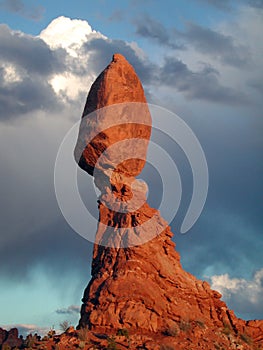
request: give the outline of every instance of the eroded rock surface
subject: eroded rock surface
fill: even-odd
[[[143,184],[137,182],[135,178],[141,171],[145,163],[148,142],[151,131],[151,119],[141,83],[134,70],[122,55],[115,54],[111,63],[99,76],[90,90],[84,112],[75,154],[78,164],[91,175],[95,175],[95,182],[101,193],[99,200],[99,219],[96,242],[94,246],[92,269],[92,278],[84,293],[79,328],[88,327],[90,331],[115,334],[118,329],[126,329],[135,336],[139,334],[144,335],[148,345],[144,349],[160,349],[161,344],[175,345],[177,349],[251,349],[255,346],[263,346],[263,335],[262,321],[244,321],[237,318],[221,299],[221,294],[211,289],[208,283],[197,279],[182,268],[179,255],[175,249],[170,229],[157,210],[150,207],[146,202],[146,189]],[[118,103],[135,103],[134,109],[120,104]],[[116,142],[119,146],[114,149]],[[124,140],[128,140],[124,147]]]

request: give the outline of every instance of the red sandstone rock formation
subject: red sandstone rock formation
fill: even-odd
[[[97,164],[97,168],[105,173],[111,167],[115,168],[115,171],[129,177],[138,175],[141,171],[145,163],[147,148],[147,141],[149,140],[151,131],[151,118],[146,101],[142,85],[133,68],[121,54],[115,54],[110,64],[99,76],[93,84],[90,90],[84,110],[80,129],[80,133],[75,151],[75,157],[80,166],[90,174],[93,175],[95,165],[102,153],[118,142],[125,141],[126,147],[121,146],[116,150],[111,151],[104,160]],[[124,163],[119,161],[121,155],[125,159]],[[135,138],[145,142],[134,142]],[[90,142],[86,142],[88,137]]]
[[[96,164],[102,153],[110,146],[125,139],[137,138],[146,140],[144,144],[137,140],[132,147],[140,154],[140,158],[118,164],[115,152],[110,153],[98,166],[100,177],[107,178],[108,182],[100,179],[96,182],[102,194],[99,199],[99,220],[96,243],[94,247],[92,267],[92,278],[84,293],[79,328],[87,326],[92,331],[111,333],[121,328],[128,329],[131,334],[156,334],[145,349],[158,349],[159,344],[173,344],[179,349],[247,349],[254,349],[254,344],[263,346],[263,321],[244,321],[237,318],[221,299],[220,293],[210,289],[209,284],[197,279],[182,269],[179,255],[175,250],[170,229],[157,211],[146,204],[139,205],[133,210],[124,210],[131,197],[137,205],[141,200],[145,200],[145,192],[142,186],[131,187],[136,175],[140,173],[145,163],[147,145],[150,135],[150,116],[146,105],[140,110],[134,110],[141,115],[143,126],[139,122],[128,124],[130,110],[121,108],[119,114],[103,113],[101,118],[96,113],[85,118],[77,145],[75,154],[80,166],[92,175]],[[83,116],[100,108],[124,102],[146,102],[141,84],[134,70],[120,54],[113,56],[113,61],[101,74],[93,85],[88,97]],[[111,117],[123,124],[104,129]],[[120,160],[122,152],[129,158],[129,150],[119,147]],[[97,123],[101,123],[102,131],[94,136],[93,131],[98,129]],[[165,334],[169,339],[165,341]]]
[[[0,328],[0,348],[2,349],[7,348],[5,349],[18,348],[22,345],[22,341],[21,338],[18,337],[18,330],[17,328],[13,328],[8,331],[4,330],[5,329]]]

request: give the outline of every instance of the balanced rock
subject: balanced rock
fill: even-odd
[[[151,132],[151,118],[144,93],[143,88],[139,79],[133,68],[123,56],[119,54],[115,54],[111,62],[99,76],[93,84],[88,95],[81,122],[78,140],[75,151],[75,158],[79,165],[90,174],[93,176],[95,165],[101,176],[113,177],[111,170],[128,177],[130,176],[134,177],[140,173],[145,163],[148,142]]]
[[[75,153],[78,164],[90,174],[97,172],[97,185],[101,191],[99,199],[99,220],[93,254],[92,269],[92,277],[84,293],[80,319],[78,328],[88,327],[90,331],[115,335],[118,329],[127,329],[136,343],[137,336],[141,339],[137,342],[144,345],[144,349],[159,349],[160,344],[174,345],[178,349],[252,349],[254,342],[258,347],[263,345],[262,333],[263,329],[263,321],[245,321],[237,318],[221,299],[221,294],[211,289],[208,283],[197,279],[182,268],[179,255],[176,251],[169,226],[162,218],[157,210],[150,207],[146,201],[146,190],[144,185],[136,182],[135,177],[142,169],[145,163],[148,142],[151,130],[150,116],[141,84],[134,70],[122,55],[114,55],[112,63],[104,70],[91,87],[83,115],[87,115],[80,131]],[[138,108],[126,108],[114,109],[116,104],[125,103],[139,103]],[[104,152],[118,143],[119,159],[116,152],[103,157]],[[122,143],[126,139],[135,141],[130,150],[129,143],[124,147]],[[120,121],[121,125],[109,126],[113,122]],[[102,107],[107,107],[105,113],[100,113]],[[131,162],[124,162],[125,157],[131,158]],[[128,120],[137,121],[129,126]],[[156,335],[149,339],[149,334]]]

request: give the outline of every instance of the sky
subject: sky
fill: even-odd
[[[153,132],[153,137],[177,160],[183,181],[183,198],[177,215],[171,223],[176,248],[180,253],[183,267],[199,278],[208,280],[212,287],[220,291],[228,305],[240,317],[247,319],[263,318],[263,221],[262,208],[263,98],[263,43],[262,38],[263,0],[180,0],[80,1],[44,1],[0,0],[0,148],[1,170],[0,195],[1,230],[0,243],[0,325],[6,328],[17,325],[22,333],[36,330],[43,333],[52,327],[59,330],[59,324],[65,320],[77,325],[82,294],[90,278],[92,244],[76,233],[65,220],[56,201],[54,185],[54,167],[58,149],[66,133],[80,118],[90,86],[97,76],[111,60],[112,55],[116,52],[122,53],[134,67],[142,82],[148,101],[179,115],[195,133],[205,153],[209,172],[209,192],[202,214],[190,231],[183,235],[177,231],[189,203],[191,182],[190,169],[178,147],[161,135]],[[154,168],[147,164],[142,174],[149,184],[149,203],[154,206],[159,203],[161,194],[161,180]],[[79,178],[81,194],[96,215],[96,197],[92,190],[92,179],[80,171]]]

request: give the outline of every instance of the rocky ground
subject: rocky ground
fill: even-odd
[[[122,350],[126,349],[137,350],[141,349],[150,350],[195,350],[199,349],[208,350],[226,350],[230,349],[249,350],[258,350],[263,349],[263,338],[262,334],[257,340],[253,340],[251,337],[244,333],[239,334],[226,324],[223,328],[213,329],[209,328],[201,321],[186,321],[178,323],[176,327],[169,329],[162,333],[133,332],[126,329],[120,329],[113,333],[106,329],[100,332],[92,332],[87,329],[76,330],[72,327],[68,328],[66,332],[60,335],[55,335],[51,332],[40,340],[39,337],[31,336],[22,341],[18,336],[17,329],[10,332],[3,331],[8,335],[6,339],[0,339],[3,343],[1,349],[5,350],[16,349],[62,350],[71,349],[98,350],[112,350],[117,349]]]

